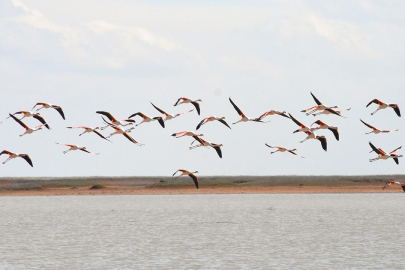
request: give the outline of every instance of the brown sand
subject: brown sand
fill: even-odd
[[[401,187],[397,186],[391,186],[383,190],[381,183],[363,183],[356,185],[346,185],[342,184],[338,185],[321,186],[311,185],[274,185],[276,186],[262,185],[232,186],[218,186],[214,185],[202,186],[198,189],[191,185],[167,186],[127,187],[129,186],[106,186],[101,189],[90,189],[90,186],[86,186],[74,188],[69,187],[53,188],[46,188],[35,190],[0,190],[0,196],[34,196],[41,195],[45,196],[54,195],[150,195],[163,194],[167,195],[176,194],[262,194],[315,193],[362,193],[397,192],[403,192]]]

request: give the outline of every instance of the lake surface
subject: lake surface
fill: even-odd
[[[235,195],[149,195],[119,196],[62,196],[0,197],[0,269],[304,269],[404,269],[405,225],[405,194],[401,193],[392,194],[277,194]]]

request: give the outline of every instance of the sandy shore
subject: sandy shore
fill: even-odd
[[[319,193],[377,193],[403,192],[400,187],[389,187],[383,191],[381,184],[362,184],[358,185],[320,186],[290,185],[286,186],[204,186],[197,190],[192,186],[170,186],[134,187],[112,186],[106,186],[100,189],[93,189],[89,186],[77,187],[78,188],[65,187],[47,188],[35,190],[0,190],[0,196],[30,196],[71,195],[151,195],[164,194],[168,195],[175,194],[270,194]]]

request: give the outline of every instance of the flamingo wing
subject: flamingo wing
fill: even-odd
[[[374,151],[378,154],[381,155],[379,154],[384,154],[381,150],[377,149],[370,141],[369,144],[370,146],[373,150]]]
[[[230,101],[233,106],[239,115],[243,117],[244,115],[242,111],[237,107],[231,99],[230,97],[229,99]]]
[[[302,127],[305,127],[305,125],[304,125],[293,117],[290,113],[289,115],[292,121],[293,120],[298,126]]]
[[[195,107],[197,111],[198,115],[200,115],[200,104],[197,102],[193,102],[195,101],[191,102]]]
[[[96,113],[101,114],[107,117],[110,121],[115,122],[116,120],[109,112],[103,111],[96,111]]]
[[[221,119],[219,120],[217,120],[226,126],[230,129],[232,128],[227,124],[227,122],[225,120]]]
[[[198,177],[191,173],[188,175],[192,178],[197,189],[199,188]]]
[[[165,128],[165,124],[163,118],[161,117],[155,117],[152,119],[158,120],[159,124],[164,128]]]
[[[397,104],[390,104],[390,107],[391,105],[397,115],[400,117],[401,117],[400,109],[399,108]]]
[[[28,164],[32,167],[33,167],[33,164],[31,158],[30,159],[29,155],[25,154],[21,154],[18,156],[26,160]]]
[[[23,127],[26,129],[28,129],[28,126],[25,124],[19,119],[14,116],[15,115],[9,114],[10,116],[11,117],[18,123]]]
[[[328,129],[333,133],[337,141],[339,141],[339,137],[338,128],[333,128],[329,127]]]
[[[323,105],[313,94],[312,92],[310,93],[313,98],[318,105]]]
[[[222,158],[222,152],[220,146],[216,145],[212,146],[216,151],[219,157]]]
[[[374,130],[376,128],[366,123],[362,120],[360,119],[361,122],[368,127]]]
[[[157,110],[161,113],[167,116],[168,114],[167,113],[156,106],[151,102],[150,102],[155,109]]]
[[[65,121],[65,116],[63,111],[61,107],[60,106],[52,105],[52,109],[53,107],[61,116]]]
[[[39,114],[35,114],[34,116],[33,114],[33,118],[37,119],[38,120],[49,130],[50,130],[50,127],[49,126],[43,117],[42,118]]]
[[[197,130],[204,124],[206,123],[208,118],[205,118],[197,125],[196,130]]]
[[[381,105],[383,103],[381,101],[377,99],[374,99],[368,103],[366,107],[367,107],[373,103]]]
[[[321,143],[322,147],[326,152],[327,150],[327,139],[323,136],[317,138]]]

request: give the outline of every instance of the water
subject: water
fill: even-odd
[[[405,216],[405,193],[392,194],[311,194],[225,195],[78,196],[0,197],[0,269],[275,269],[348,269],[405,269],[403,256]]]

